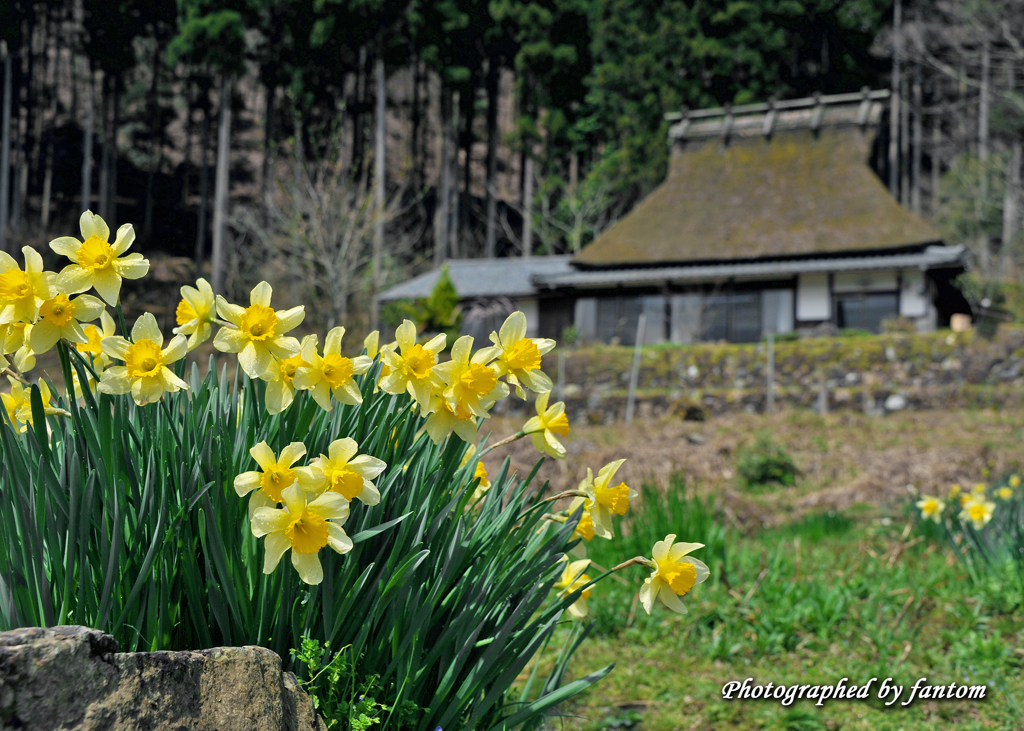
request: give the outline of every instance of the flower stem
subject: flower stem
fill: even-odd
[[[520,431],[499,441],[481,451],[479,457],[480,457],[499,447],[506,445],[524,437],[527,436],[527,432]]]

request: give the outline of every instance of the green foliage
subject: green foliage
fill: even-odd
[[[419,324],[422,332],[427,334],[446,333],[449,346],[460,335],[463,316],[459,302],[459,297],[449,273],[448,266],[444,265],[428,297],[418,299],[411,309],[412,319]]]
[[[0,410],[0,490],[11,509],[0,511],[0,629],[82,623],[113,634],[122,651],[201,648],[228,645],[262,644],[287,658],[291,648],[343,685],[335,695],[320,695],[360,723],[415,729],[488,729],[540,719],[552,707],[605,676],[611,666],[563,685],[564,663],[529,697],[511,703],[507,689],[554,632],[574,595],[553,601],[549,597],[574,525],[553,526],[542,519],[548,507],[530,481],[511,475],[507,459],[482,502],[470,509],[475,461],[459,467],[469,445],[453,436],[436,447],[423,431],[423,419],[408,396],[374,392],[381,363],[359,378],[363,403],[324,411],[303,391],[283,413],[269,417],[265,409],[265,385],[211,361],[205,378],[194,364],[186,375],[190,390],[165,395],[160,403],[139,407],[130,399],[85,391],[83,401],[57,396],[55,403],[71,416],[45,415],[38,389],[31,390],[35,426],[19,434]],[[345,527],[355,547],[344,556],[323,552],[324,583],[308,587],[285,561],[270,575],[263,573],[264,548],[249,529],[246,501],[235,493],[233,477],[253,467],[248,448],[263,440],[277,453],[292,441],[303,441],[309,454],[327,453],[328,443],[341,436],[355,438],[361,452],[383,459],[390,467],[377,481],[381,502],[372,508],[355,502]],[[59,343],[64,382],[87,381],[90,365]],[[343,660],[325,662],[303,638],[347,650]],[[353,687],[375,703],[353,706]]]
[[[776,444],[768,433],[762,433],[757,438],[753,445],[743,447],[738,450],[737,461],[737,471],[742,486],[747,489],[754,490],[773,484],[793,486],[800,473],[796,463],[783,446]]]

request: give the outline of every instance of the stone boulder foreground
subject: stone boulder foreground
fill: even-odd
[[[294,674],[282,671],[281,657],[268,649],[253,646],[216,648],[202,651],[117,653],[114,637],[80,625],[49,628],[24,628],[0,633],[0,728],[33,731],[137,731],[324,731],[324,724],[316,714],[309,696],[297,685]]]

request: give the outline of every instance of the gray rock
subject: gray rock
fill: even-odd
[[[312,702],[291,673],[282,673],[280,656],[262,647],[230,647],[191,652],[117,653],[113,637],[88,628],[71,626],[46,629],[29,627],[0,634],[0,729],[24,729],[28,731],[136,731],[324,731],[325,727],[313,709]]]
[[[885,411],[896,411],[904,409],[907,405],[907,401],[905,397],[899,394],[892,394],[886,398],[884,405]]]

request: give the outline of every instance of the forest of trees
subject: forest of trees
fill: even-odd
[[[904,204],[936,221],[950,242],[970,244],[982,277],[1008,276],[1024,253],[1020,240],[1021,141],[1024,118],[1024,0],[730,0],[64,0],[8,0],[0,5],[3,95],[0,161],[0,247],[8,251],[67,232],[86,207],[113,223],[135,222],[142,250],[191,257],[220,292],[242,284],[249,270],[272,259],[291,262],[287,270],[313,284],[332,321],[358,315],[376,323],[375,292],[447,257],[524,256],[577,251],[660,183],[668,167],[666,111],[893,86],[899,92],[887,139],[891,142],[886,182]]]

